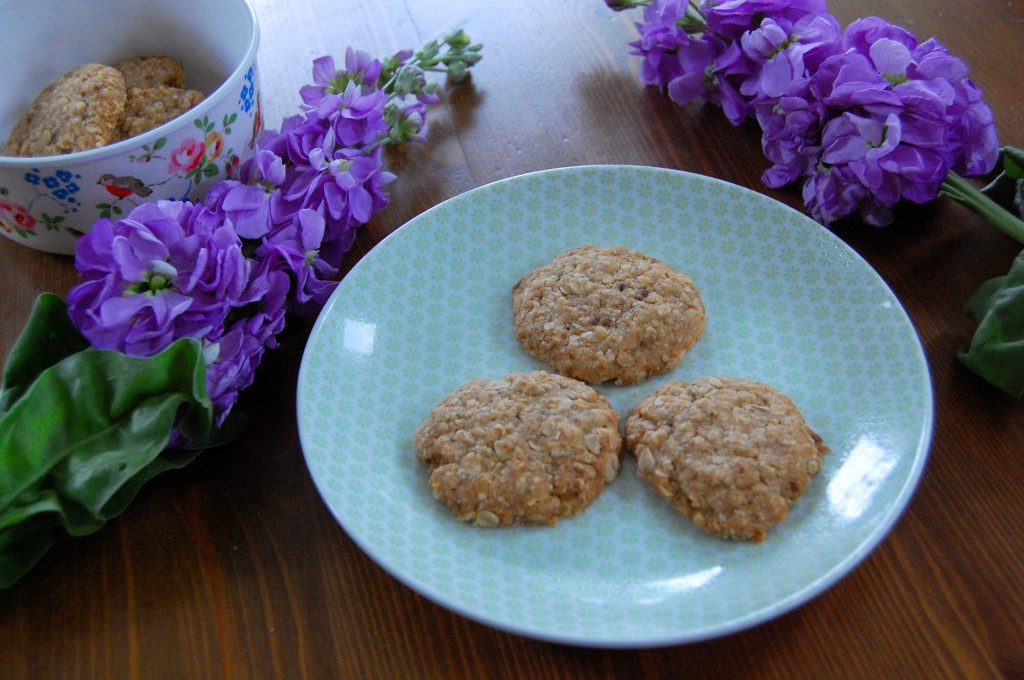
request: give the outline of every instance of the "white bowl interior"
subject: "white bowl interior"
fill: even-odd
[[[85,63],[112,63],[131,56],[164,54],[181,60],[186,74],[186,87],[202,91],[209,99],[240,65],[256,37],[255,15],[244,0],[0,0],[0,25],[3,35],[0,41],[0,62],[4,69],[3,85],[0,89],[0,146],[7,140],[14,125],[43,87],[75,66]]]

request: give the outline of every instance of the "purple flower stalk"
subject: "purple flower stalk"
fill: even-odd
[[[439,99],[437,86],[427,82],[426,71],[441,71],[460,81],[480,58],[480,47],[458,29],[416,51],[401,51],[380,62],[361,51],[347,50],[343,70],[328,56],[313,63],[313,84],[302,87],[300,113],[283,120],[280,130],[263,131],[257,138],[254,155],[239,168],[238,178],[221,181],[210,190],[202,205],[176,200],[141,205],[119,221],[102,220],[78,242],[76,264],[83,280],[67,296],[72,321],[93,346],[143,357],[154,355],[183,337],[200,342],[206,364],[206,383],[218,428],[231,411],[240,391],[249,386],[266,349],[275,347],[288,311],[311,314],[321,307],[335,288],[341,259],[354,242],[356,230],[389,203],[383,187],[395,177],[382,168],[382,145],[426,140],[426,107]]]
[[[762,149],[772,165],[761,177],[773,189],[803,180],[803,195],[809,212],[825,225],[857,211],[869,224],[890,224],[892,207],[899,201],[922,203],[935,198],[950,174],[979,175],[991,171],[1000,153],[992,115],[976,85],[969,79],[967,66],[933,39],[919,44],[912,32],[876,17],[860,18],[841,31],[838,21],[828,13],[825,0],[703,0],[699,6],[680,0],[640,0],[621,2],[605,2],[614,10],[645,6],[632,52],[642,57],[642,82],[665,88],[670,98],[681,105],[700,99],[721,107],[728,120],[737,126],[753,115],[762,129]]]

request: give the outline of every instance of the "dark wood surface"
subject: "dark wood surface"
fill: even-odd
[[[974,332],[963,305],[980,282],[1005,272],[1021,247],[958,205],[943,199],[924,206],[899,208],[889,229],[846,223],[834,230],[874,266],[904,304],[921,337],[933,376],[937,420],[929,461],[915,497],[889,536],[853,572],[807,605],[759,627],[707,642],[659,649],[609,651],[562,646],[503,633],[449,612],[393,580],[349,539],[316,493],[301,454],[295,415],[296,377],[310,322],[292,323],[281,348],[268,354],[242,404],[256,416],[241,439],[147,485],[125,513],[94,535],[60,542],[14,589],[0,593],[0,677],[21,680],[49,678],[576,678],[1024,678],[1024,403],[996,391],[955,362],[955,352]],[[420,44],[459,24],[486,47],[470,83],[447,89],[445,102],[432,110],[429,143],[389,154],[391,205],[362,230],[346,267],[410,218],[454,195],[503,177],[565,165],[620,163],[670,167],[722,178],[799,207],[797,190],[770,191],[758,179],[765,166],[756,127],[732,128],[717,109],[681,108],[638,81],[638,59],[628,54],[635,15],[611,13],[600,0],[480,2],[476,0],[257,0],[263,30],[260,60],[265,120],[273,127],[294,110],[314,57],[356,46],[380,55]],[[1019,0],[832,0],[830,8],[843,24],[873,13],[905,26],[923,39],[933,35],[968,63],[996,116],[1001,143],[1024,146],[1024,3]],[[0,244],[0,356],[6,356],[39,292],[65,293],[77,281],[72,262],[4,240]]]

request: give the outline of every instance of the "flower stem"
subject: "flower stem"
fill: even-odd
[[[966,179],[950,171],[940,187],[940,193],[944,194],[967,207],[990,221],[999,229],[1020,243],[1024,244],[1024,222],[999,205]]]

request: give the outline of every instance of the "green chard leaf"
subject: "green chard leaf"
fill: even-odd
[[[68,316],[66,303],[58,296],[45,292],[38,297],[24,329],[8,355],[0,388],[0,415],[6,413],[10,408],[31,385],[41,372],[69,356],[89,347],[89,343],[76,329]]]
[[[157,355],[143,358],[72,344],[60,347],[66,315],[62,299],[41,299],[8,361],[0,398],[5,407],[0,418],[0,588],[9,587],[38,561],[53,543],[60,528],[75,536],[97,531],[106,521],[123,511],[144,483],[162,471],[177,468],[189,463],[201,450],[165,450],[175,427],[184,437],[201,442],[211,433],[213,409],[205,388],[205,366],[199,342],[182,338]]]
[[[1024,250],[1015,259],[1007,275],[992,279],[984,283],[968,301],[967,312],[979,324],[969,346],[958,353],[959,360],[974,372],[1002,390],[1018,398],[1024,397]]]

